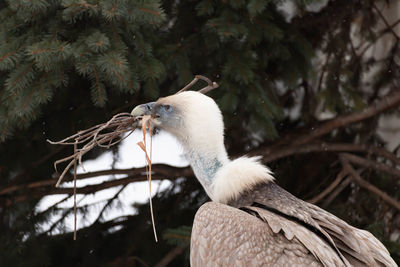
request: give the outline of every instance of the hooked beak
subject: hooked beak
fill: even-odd
[[[147,115],[152,115],[153,108],[156,102],[149,102],[151,103],[142,104],[137,106],[132,110],[131,115],[135,117],[137,117]]]
[[[157,120],[158,116],[159,115],[155,114],[154,105],[155,107],[156,102],[149,102],[151,103],[142,104],[137,106],[132,110],[131,115],[136,118],[138,119],[137,124],[138,128],[142,126],[142,117],[148,115],[149,115],[153,118],[151,122],[151,128],[153,128],[161,123]]]

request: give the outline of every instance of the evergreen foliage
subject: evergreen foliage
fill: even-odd
[[[72,209],[63,205],[72,195],[68,195],[56,205],[43,212],[37,212],[35,208],[40,198],[55,192],[48,180],[54,178],[53,162],[72,151],[46,144],[46,138],[57,140],[106,120],[118,112],[129,112],[136,104],[148,102],[173,93],[193,79],[194,74],[202,74],[219,83],[221,87],[210,94],[223,110],[226,127],[226,143],[229,154],[262,153],[267,157],[282,152],[306,133],[310,134],[323,123],[320,114],[333,119],[373,105],[379,98],[400,84],[399,38],[385,25],[378,10],[398,5],[398,0],[389,1],[255,0],[204,0],[182,1],[158,0],[7,0],[0,3],[0,266],[113,266],[141,264],[152,266],[158,263],[175,247],[186,247],[185,252],[175,256],[169,266],[188,266],[188,238],[191,224],[196,211],[208,198],[192,176],[179,175],[183,170],[176,168],[177,176],[165,177],[173,182],[171,188],[157,194],[153,201],[158,232],[166,238],[154,244],[147,204],[136,205],[138,214],[106,221],[104,215],[108,210],[118,208],[120,201],[117,193],[113,199],[78,208],[80,214],[99,213],[98,218],[92,225],[78,232],[78,241],[73,242],[71,234],[64,224],[64,219],[72,214]],[[331,200],[327,197],[318,204],[357,227],[368,229],[387,245],[396,261],[400,262],[399,238],[393,241],[400,226],[400,212],[350,179]],[[337,152],[317,151],[303,154],[293,153],[269,163],[280,185],[302,199],[311,199],[333,183],[341,169]],[[398,107],[384,113],[335,130],[314,140],[323,143],[366,145],[381,149],[387,140],[377,134],[380,118],[400,112]],[[369,166],[358,169],[364,179],[395,199],[400,199],[398,179],[395,175]],[[371,161],[395,169],[396,163],[372,152],[349,151]],[[373,56],[371,49],[383,39],[389,48],[380,58]],[[42,226],[54,216],[61,218],[46,232],[42,234]],[[297,12],[292,19],[285,14],[284,4],[294,5]],[[87,159],[96,158],[105,151],[98,149],[88,154]],[[398,158],[398,148],[388,153]]]
[[[159,61],[151,54],[152,46],[147,37],[154,34],[166,17],[158,1],[78,1],[74,0],[56,1],[8,1],[6,6],[0,10],[0,70],[5,77],[4,86],[1,91],[2,108],[0,114],[1,141],[18,129],[29,126],[37,117],[43,105],[51,101],[57,90],[71,90],[71,79],[86,80],[90,83],[89,87],[94,106],[103,107],[108,100],[108,91],[125,92],[134,93],[139,87],[139,82],[149,82],[153,79],[160,79],[164,71]],[[133,46],[137,48],[145,47],[147,53],[143,52],[129,53]],[[154,74],[139,71],[147,68],[154,69]]]

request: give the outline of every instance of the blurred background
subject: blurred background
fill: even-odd
[[[179,144],[165,132],[154,137],[153,200],[156,226],[160,239],[156,244],[152,233],[143,152],[135,145],[142,137],[139,131],[111,150],[94,149],[83,160],[84,169],[79,166],[77,179],[78,223],[77,241],[73,241],[73,187],[71,172],[59,188],[54,187],[59,174],[54,171],[53,162],[73,153],[71,147],[51,145],[45,140],[58,140],[108,120],[117,113],[130,111],[136,105],[175,93],[200,73],[219,83],[220,87],[210,93],[223,111],[225,121],[227,150],[232,157],[246,154],[263,156],[263,161],[274,171],[277,183],[296,196],[316,204],[355,226],[370,231],[385,244],[396,262],[400,261],[400,0],[344,0],[227,0],[223,1],[91,0],[7,0],[0,3],[0,266],[189,266],[188,260],[191,226],[196,211],[208,198],[188,166]],[[200,82],[193,89],[199,89],[205,85]]]

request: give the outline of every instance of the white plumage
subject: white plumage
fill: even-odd
[[[251,190],[251,188],[258,184],[270,182],[274,180],[272,173],[269,168],[259,162],[260,157],[241,157],[228,162],[217,171],[216,176],[212,184],[212,195],[210,197],[213,201],[226,204],[231,200],[239,197],[245,191]]]

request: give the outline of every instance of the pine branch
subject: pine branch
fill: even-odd
[[[106,204],[104,205],[102,209],[99,213],[95,221],[94,220],[94,224],[99,222],[103,215],[103,214],[106,210],[111,205],[113,201],[117,199],[118,197],[126,187],[128,185],[123,185],[112,197],[108,199]]]
[[[67,216],[72,213],[76,214],[76,205],[75,207],[74,205],[74,209],[65,209],[61,217],[51,225],[51,227],[45,232],[41,234],[43,235],[47,235],[47,234],[52,232],[57,225],[64,221]],[[65,198],[65,199],[70,198],[72,194]],[[74,236],[76,235],[76,231],[74,228]],[[57,201],[57,203],[52,206],[54,206],[59,203]],[[79,202],[83,200],[83,198],[79,201]],[[76,217],[76,215],[75,214],[75,219]]]
[[[10,52],[9,52],[0,57],[0,64],[7,59],[17,53],[17,51],[12,51]]]
[[[161,16],[161,13],[158,11],[152,10],[148,8],[142,8],[144,7],[138,9],[140,10],[148,14],[149,14],[159,17]]]
[[[375,45],[377,41],[383,37],[389,31],[393,31],[393,27],[394,28],[400,23],[400,19],[399,19],[387,27],[381,30],[376,38],[375,42],[371,42],[367,44],[359,54],[358,57],[362,57],[365,53],[367,51],[374,45]],[[362,44],[357,48],[357,50],[361,48],[360,46],[364,43],[360,43]]]
[[[178,256],[182,254],[185,250],[185,248],[184,247],[180,247],[178,246],[169,251],[155,266],[156,267],[167,267],[171,261],[172,261]]]
[[[64,202],[69,199],[72,195],[70,194],[68,195],[64,198],[59,201],[58,201],[49,207],[45,210],[35,215],[37,216],[41,216],[52,211],[54,209],[60,204]]]

